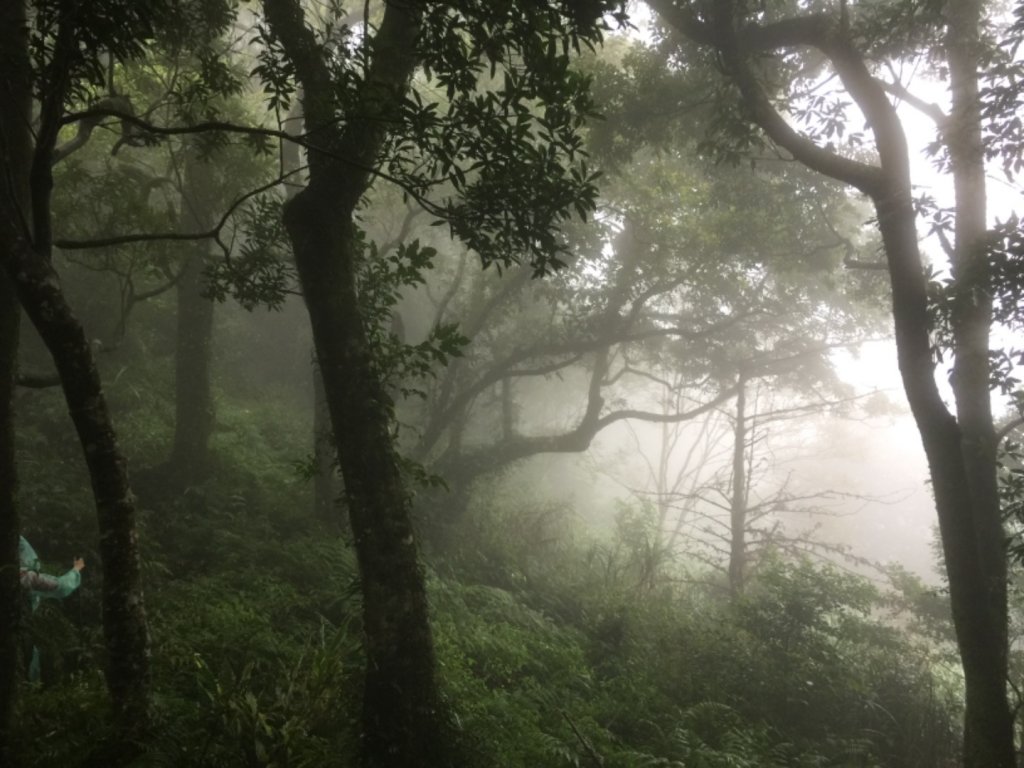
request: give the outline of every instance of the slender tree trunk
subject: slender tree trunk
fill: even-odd
[[[737,385],[738,389],[736,398],[732,468],[732,483],[730,507],[730,554],[728,570],[729,585],[732,596],[738,596],[743,592],[745,581],[746,559],[747,487],[747,449],[746,382],[741,374]]]
[[[214,407],[210,384],[210,367],[214,312],[214,302],[203,296],[204,282],[203,274],[207,259],[207,241],[198,241],[189,245],[183,272],[176,287],[177,321],[175,371],[175,429],[173,445],[167,468],[169,478],[177,488],[201,483],[209,473],[209,442],[214,425]],[[212,228],[214,208],[211,199],[211,170],[206,162],[199,159],[193,150],[187,150],[184,167],[180,220],[180,231],[185,232],[207,231]]]
[[[965,678],[966,696],[964,761],[967,768],[1014,768],[1012,725],[1006,694],[1006,655],[1005,592],[1002,598],[1002,611],[995,605],[1000,599],[991,574],[1005,567],[1003,548],[994,555],[996,562],[987,561],[984,530],[1000,524],[999,506],[974,491],[982,486],[970,475],[995,471],[994,461],[989,471],[974,457],[970,463],[966,459],[971,450],[965,424],[948,413],[936,386],[931,354],[925,280],[919,259],[906,258],[918,253],[913,208],[907,193],[895,203],[876,202],[892,280],[894,317],[900,369],[909,403],[922,438],[933,486],[949,585],[952,613]],[[987,383],[982,398],[988,399]]]
[[[428,615],[425,579],[418,561],[410,499],[404,487],[390,427],[390,401],[377,372],[362,311],[356,277],[357,244],[354,217],[357,205],[372,181],[370,174],[384,145],[395,107],[401,102],[417,62],[416,46],[422,9],[416,4],[387,3],[373,42],[372,59],[353,118],[340,127],[333,107],[334,85],[321,48],[305,23],[301,6],[294,0],[265,0],[266,21],[295,66],[302,87],[306,135],[322,142],[327,152],[309,149],[310,183],[285,204],[285,219],[309,316],[338,455],[360,575],[366,661],[362,724],[362,764],[371,768],[414,768],[449,765],[448,745],[435,674],[435,659]]]
[[[49,265],[24,244],[4,264],[8,275],[14,278],[19,299],[53,357],[60,377],[65,398],[85,455],[97,507],[103,575],[103,623],[108,656],[106,674],[117,723],[128,735],[135,735],[146,725],[148,716],[149,644],[142,596],[134,502],[128,482],[126,462],[119,449],[88,340],[64,298],[57,275]]]
[[[995,475],[995,447],[989,398],[988,326],[991,316],[990,298],[985,295],[985,197],[977,85],[979,0],[949,0],[947,49],[954,110],[944,132],[953,165],[957,200],[954,266],[956,296],[953,309],[955,417],[946,406],[936,385],[926,279],[918,243],[906,138],[896,110],[849,37],[846,26],[823,14],[805,16],[800,23],[761,24],[738,18],[735,0],[716,0],[712,23],[703,23],[670,0],[649,0],[675,27],[701,43],[716,46],[748,112],[770,138],[810,168],[858,188],[872,199],[883,241],[892,289],[892,309],[899,367],[905,392],[927,456],[947,569],[953,618],[964,673],[966,693],[964,761],[966,768],[1014,768],[1012,721],[1006,695],[1007,648],[1005,558]],[[775,108],[746,59],[751,50],[765,52],[811,45],[830,59],[848,93],[860,107],[873,132],[879,163],[863,163],[831,152],[798,133]]]
[[[20,309],[12,284],[0,270],[0,766],[10,763],[11,721],[17,687],[17,638],[22,596],[18,573],[18,544],[19,522],[16,504],[17,477],[15,455],[13,400],[19,338]],[[16,244],[16,232],[22,221],[30,221],[28,179],[31,142],[27,130],[31,115],[31,99],[27,25],[24,2],[10,2],[0,5],[0,71],[4,72],[3,108],[0,112],[0,163],[9,182],[0,187],[0,260],[7,261]]]
[[[389,426],[388,398],[377,376],[361,312],[355,276],[355,232],[351,220],[331,215],[336,206],[317,199],[309,188],[294,198],[287,208],[286,223],[291,234],[322,373],[334,434],[342,436],[337,445],[362,585],[366,672],[363,709],[363,757],[365,766],[384,767],[444,765],[442,719],[436,685],[434,653],[429,623],[424,577],[418,562],[409,498],[400,475]]]
[[[978,564],[968,599],[981,603],[970,610],[985,613],[980,627],[964,627],[961,653],[967,684],[964,749],[967,766],[1013,766],[1013,719],[1006,696],[1008,668],[1007,566],[997,478],[997,447],[990,398],[989,337],[992,320],[992,299],[988,286],[986,191],[981,110],[978,88],[978,63],[981,59],[981,6],[979,0],[949,0],[946,10],[947,26],[946,50],[951,84],[951,112],[943,133],[949,150],[954,183],[956,211],[952,268],[955,285],[952,322],[955,359],[951,381],[961,435],[960,451],[972,504],[960,514],[970,515],[975,536],[954,546],[973,546],[965,555]],[[982,620],[966,614],[958,624]]]
[[[19,332],[20,308],[6,275],[0,272],[0,765],[8,765],[10,759],[6,752],[10,745],[12,733],[10,727],[17,686],[17,661],[19,621],[22,596],[19,579],[18,560],[19,519],[16,504],[17,476],[15,458],[13,400]],[[6,250],[6,243],[0,242],[0,250]],[[6,23],[0,14],[0,24]]]
[[[339,495],[339,489],[336,480],[336,468],[337,462],[334,435],[332,428],[326,393],[320,366],[314,360],[313,369],[313,410],[314,512],[315,516],[323,520],[333,520],[337,511],[336,503]]]
[[[14,33],[9,46],[0,46],[6,61],[2,62],[7,93],[0,115],[0,136],[17,158],[35,158],[28,178],[10,175],[5,190],[31,189],[31,210],[13,205],[10,196],[3,198],[0,222],[4,247],[0,249],[0,263],[21,304],[53,357],[71,416],[83,448],[97,508],[100,552],[103,566],[103,623],[108,656],[106,674],[119,739],[118,759],[130,759],[136,737],[148,726],[149,643],[141,590],[134,504],[128,483],[125,460],[120,453],[88,339],[66,301],[58,277],[50,263],[50,168],[56,130],[48,121],[60,118],[52,113],[55,105],[63,104],[59,94],[50,94],[38,140],[34,155],[27,152],[32,145],[29,120],[31,72],[26,35]],[[1,33],[24,29],[24,3],[4,3]],[[22,170],[15,164],[7,167],[8,174]],[[27,229],[32,221],[32,241]]]

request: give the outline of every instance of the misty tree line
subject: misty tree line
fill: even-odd
[[[722,513],[724,584],[738,601],[755,564],[754,520],[762,511],[751,498],[759,384],[787,393],[783,410],[838,408],[847,396],[829,355],[883,328],[888,296],[904,388],[928,458],[964,683],[963,765],[1014,766],[1014,714],[1006,688],[1009,671],[1008,562],[1002,511],[1018,498],[1012,461],[1002,459],[990,392],[1014,392],[1012,356],[988,349],[994,323],[1017,326],[1019,237],[1014,220],[990,230],[985,202],[986,163],[998,162],[1012,179],[1020,164],[1018,21],[969,0],[808,7],[650,1],[656,36],[644,44],[606,35],[628,24],[627,10],[614,1],[375,3],[347,8],[267,0],[259,7],[207,2],[7,3],[0,18],[0,62],[5,90],[0,126],[6,180],[0,202],[3,380],[0,467],[3,561],[0,589],[0,734],[13,739],[23,601],[14,567],[20,529],[16,445],[18,391],[60,384],[86,463],[97,514],[110,737],[92,756],[100,764],[133,760],[157,725],[134,488],[145,503],[187,495],[216,474],[210,448],[217,426],[211,377],[215,300],[278,309],[299,295],[308,313],[317,395],[312,454],[300,468],[317,486],[309,515],[344,523],[356,559],[362,660],[358,753],[364,766],[470,765],[458,745],[439,675],[420,539],[443,552],[469,527],[475,491],[533,455],[583,452],[604,428],[631,421],[673,427],[729,411],[731,457],[715,492]],[[93,273],[116,284],[116,306],[88,307],[88,315],[113,319],[105,342],[115,355],[145,306],[175,296],[173,436],[159,460],[129,472],[99,375],[104,351],[84,329],[58,274]],[[921,110],[935,121],[934,160],[954,182],[952,209],[916,195],[898,102]],[[580,382],[575,421],[562,431],[542,430],[522,413],[539,380],[557,375]],[[660,560],[671,548],[668,470],[661,468],[657,520],[638,582],[654,588]],[[898,76],[915,68],[950,84],[948,108],[922,100]],[[920,251],[925,234],[933,234],[950,262],[949,274],[937,278]],[[27,367],[29,325],[52,359],[52,371]],[[936,380],[938,359],[952,361],[953,411],[944,402]],[[784,493],[763,508],[794,504]]]

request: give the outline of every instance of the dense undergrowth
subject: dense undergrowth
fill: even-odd
[[[463,528],[440,549],[424,530],[434,629],[445,695],[467,765],[532,768],[544,766],[734,768],[837,766],[956,766],[959,684],[943,645],[863,579],[819,563],[764,560],[743,596],[733,599],[708,570],[682,562],[665,561],[651,572],[649,525],[643,508],[626,509],[614,533],[591,535],[572,511],[504,492],[481,494]],[[215,444],[216,478],[199,488],[142,499],[141,537],[144,543],[147,608],[152,630],[156,727],[140,765],[221,768],[269,766],[288,768],[354,765],[361,670],[358,593],[354,561],[341,525],[311,518],[308,488],[295,471],[308,427],[254,406],[223,406]],[[24,767],[82,765],[105,723],[97,561],[88,544],[94,537],[88,491],[69,436],[51,428],[60,413],[55,397],[36,395],[22,428],[24,529],[53,567],[79,553],[90,562],[84,587],[63,604],[47,604],[29,623],[29,636],[43,651],[45,683],[19,692],[17,756]],[[153,422],[137,415],[124,421],[141,452],[162,442]]]

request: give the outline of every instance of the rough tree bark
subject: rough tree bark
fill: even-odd
[[[970,585],[954,607],[967,685],[967,718],[965,722],[965,754],[974,765],[1013,765],[1013,716],[1006,702],[1006,681],[1008,673],[1007,564],[997,479],[997,446],[990,398],[989,341],[993,310],[987,259],[987,206],[981,110],[978,83],[978,64],[981,59],[981,3],[977,0],[947,0],[946,52],[950,78],[951,110],[941,132],[949,152],[954,185],[956,215],[951,265],[956,287],[951,319],[955,357],[951,380],[960,435],[960,452],[972,506],[957,513],[971,516],[969,523],[953,519],[942,523],[946,561],[975,561],[978,565],[961,576]],[[963,601],[980,599],[981,605],[968,612]],[[959,541],[969,528],[975,536]]]
[[[119,450],[90,346],[62,291],[59,279],[50,262],[51,244],[50,198],[52,156],[65,99],[66,79],[43,97],[40,126],[33,141],[30,122],[23,117],[31,112],[31,69],[26,35],[15,36],[11,47],[2,49],[8,61],[4,69],[5,107],[0,113],[0,134],[7,146],[31,151],[32,167],[25,179],[7,175],[5,190],[29,188],[32,209],[11,210],[9,192],[6,210],[0,210],[0,226],[6,247],[0,250],[0,263],[26,313],[53,356],[72,420],[83,448],[97,509],[102,575],[103,622],[107,653],[106,678],[112,699],[118,759],[129,759],[139,734],[148,726],[149,642],[141,589],[134,502],[128,483],[126,463]],[[25,2],[4,4],[4,11],[17,19],[25,17]],[[56,44],[76,45],[74,31],[64,26]],[[6,168],[11,175],[17,165]]]
[[[11,743],[11,720],[17,689],[17,655],[21,592],[18,574],[18,544],[19,522],[16,504],[17,475],[15,459],[13,402],[19,338],[20,308],[12,286],[4,273],[0,272],[0,765],[10,760],[7,751]],[[11,226],[27,215],[28,192],[28,162],[31,152],[28,133],[18,127],[30,124],[31,102],[27,27],[24,4],[7,2],[0,7],[0,70],[5,73],[1,98],[5,106],[0,113],[0,163],[5,170],[0,185],[0,259],[6,259],[16,246]]]
[[[336,449],[323,379],[319,364],[313,362],[313,452],[314,488],[313,507],[314,515],[321,520],[332,520],[339,511],[337,504],[339,493],[338,485],[336,481]]]
[[[421,9],[414,5],[388,3],[372,45],[372,58],[357,106],[343,125],[336,120],[333,83],[325,60],[296,0],[265,0],[267,22],[293,64],[302,88],[306,134],[318,146],[309,148],[309,183],[285,205],[285,218],[309,315],[337,449],[360,574],[366,660],[362,724],[362,763],[367,766],[395,768],[448,764],[451,760],[436,681],[433,643],[428,619],[425,580],[418,561],[409,498],[403,484],[391,434],[388,396],[376,371],[356,283],[357,235],[353,217],[387,137],[388,113],[407,88],[417,62],[416,49]]]
[[[56,271],[23,240],[12,254],[5,256],[3,266],[14,283],[20,302],[54,359],[70,414],[83,449],[97,508],[103,576],[102,593],[104,634],[107,652],[106,678],[112,699],[115,721],[121,733],[132,740],[145,728],[148,719],[149,645],[142,594],[134,500],[129,487],[126,462],[119,449],[92,352],[84,332],[64,298]]]
[[[312,430],[313,516],[326,522],[336,520],[339,512],[337,504],[340,492],[336,475],[337,458],[335,444],[322,376],[314,348],[311,353],[313,397],[312,402],[313,426]],[[294,179],[299,172],[302,160],[299,143],[287,142],[281,146],[282,172]],[[302,92],[301,85],[287,117],[285,129],[289,134],[298,137],[302,134],[304,119],[302,111]],[[286,188],[286,199],[290,201],[302,187],[290,180]]]
[[[10,743],[10,726],[17,685],[17,654],[21,593],[18,575],[18,545],[19,521],[16,503],[17,476],[15,459],[13,399],[19,332],[20,309],[12,288],[5,275],[0,272],[0,764],[5,764],[7,747]],[[0,242],[0,251],[6,250],[6,243]],[[0,14],[0,24],[6,24],[4,18]]]
[[[711,17],[702,21],[674,0],[648,0],[667,23],[696,42],[717,48],[729,79],[737,86],[745,110],[772,141],[806,166],[860,190],[874,203],[892,288],[892,309],[899,367],[906,395],[923,443],[933,487],[947,571],[953,617],[966,685],[964,760],[965,768],[1013,768],[1014,762],[1012,719],[1006,695],[1007,653],[1005,562],[1001,516],[996,488],[995,450],[988,379],[988,350],[991,301],[983,292],[985,207],[976,73],[979,9],[976,0],[950,0],[947,10],[948,48],[954,109],[944,135],[953,162],[957,201],[954,264],[956,303],[953,314],[955,415],[946,407],[937,386],[931,348],[927,282],[918,242],[907,143],[902,124],[881,83],[871,75],[842,18],[817,13],[762,25],[737,18],[733,0],[716,0]],[[861,109],[873,133],[879,163],[865,163],[836,154],[796,131],[775,108],[755,75],[750,56],[801,47],[816,49],[831,61],[846,91]]]

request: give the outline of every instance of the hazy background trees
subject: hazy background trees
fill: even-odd
[[[220,3],[174,4],[176,24],[156,13],[122,53],[99,51],[90,71],[55,109],[52,261],[98,365],[135,479],[152,649],[153,729],[127,734],[156,759],[177,765],[400,764],[509,765],[958,765],[962,692],[944,587],[935,576],[878,564],[874,552],[837,534],[867,506],[904,519],[906,489],[925,484],[922,462],[883,468],[871,461],[871,426],[905,417],[854,363],[859,345],[887,335],[884,254],[866,200],[792,160],[736,116],[736,94],[701,45],[682,49],[667,36],[627,31],[602,3],[461,3],[336,9],[282,1],[238,15]],[[101,549],[102,537],[82,513],[90,485],[51,386],[57,382],[44,344],[24,329],[13,394],[21,518],[0,504],[9,545],[20,528],[52,562]],[[16,759],[33,766],[67,762],[94,741],[103,696],[95,672],[104,651],[127,661],[99,632],[96,580],[62,610],[45,612],[19,631],[44,647],[46,688],[23,691],[13,715]],[[871,145],[827,99],[803,106],[800,89],[777,103],[843,162],[867,164]],[[937,345],[952,343],[960,298],[955,282],[930,286]],[[827,456],[855,433],[868,445],[860,469],[841,477]],[[938,49],[927,35],[864,54],[897,62]],[[1001,310],[1013,304],[1013,224],[1002,230]],[[334,446],[314,445],[314,386],[321,375]],[[345,489],[313,510],[314,482],[338,468]],[[726,9],[722,3],[690,8],[699,23]],[[132,711],[150,707],[146,675]],[[911,374],[932,377],[931,351]],[[119,577],[104,569],[108,606]],[[999,381],[1012,392],[1012,353]],[[781,56],[778,81],[798,60]],[[919,205],[943,233],[946,219]],[[812,87],[825,70],[805,70]]]

